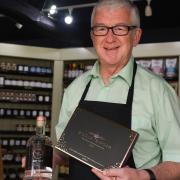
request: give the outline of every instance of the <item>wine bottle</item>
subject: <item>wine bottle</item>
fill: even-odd
[[[38,116],[36,120],[36,134],[29,138],[27,142],[26,149],[26,160],[25,175],[24,180],[28,180],[36,178],[41,178],[52,179],[52,160],[53,152],[52,143],[51,139],[47,136],[45,134],[46,118],[43,116]]]

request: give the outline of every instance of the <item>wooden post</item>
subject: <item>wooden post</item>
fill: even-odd
[[[3,180],[3,166],[2,155],[2,151],[0,146],[0,180]]]

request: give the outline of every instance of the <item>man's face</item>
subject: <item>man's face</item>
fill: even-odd
[[[125,36],[120,36],[114,35],[111,29],[109,31],[107,35],[103,36],[95,36],[91,31],[91,36],[93,43],[101,64],[106,66],[109,65],[118,65],[119,67],[123,67],[127,63],[130,56],[131,56],[132,48],[137,45],[140,39],[141,33],[141,31],[139,28],[132,30]],[[131,21],[130,11],[126,8],[117,8],[109,9],[109,7],[103,7],[97,9],[93,20],[93,26],[101,25],[110,27],[121,24],[124,25],[134,25]]]

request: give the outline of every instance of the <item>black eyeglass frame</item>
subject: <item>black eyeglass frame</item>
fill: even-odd
[[[117,25],[109,27],[108,26],[98,25],[100,26],[96,25],[92,27],[91,26],[91,31],[92,31],[94,36],[106,36],[111,28],[113,34],[117,36],[126,36],[129,32],[131,30],[138,28],[138,26],[133,25],[129,26],[131,25]],[[96,28],[99,27],[106,28],[107,32],[106,33],[102,35],[98,35],[94,33],[94,31],[95,33],[94,28]],[[127,32],[124,34],[120,35],[116,33],[114,28],[118,28],[116,27],[126,27],[127,28]]]

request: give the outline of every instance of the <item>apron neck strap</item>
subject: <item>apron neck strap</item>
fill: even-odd
[[[129,89],[127,100],[126,104],[130,105],[131,106],[133,101],[134,89],[134,85],[135,77],[137,69],[137,65],[134,59],[134,63],[133,74],[132,81],[131,85]]]
[[[87,93],[91,83],[92,78],[91,78],[87,85],[86,86],[86,87],[81,98],[80,103],[85,99]]]
[[[137,65],[135,61],[134,62],[133,74],[132,81],[131,86],[130,86],[128,94],[127,101],[126,103],[130,105],[132,104],[133,97],[134,91],[134,84],[135,76],[137,68]],[[86,86],[86,87],[80,100],[80,104],[85,98],[91,83],[92,78],[91,78],[87,85]]]

